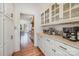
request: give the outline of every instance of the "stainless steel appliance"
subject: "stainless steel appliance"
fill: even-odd
[[[74,41],[78,41],[79,39],[79,27],[64,27],[63,30],[63,37],[68,39],[69,40]]]

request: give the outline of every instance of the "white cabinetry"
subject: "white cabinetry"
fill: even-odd
[[[50,50],[51,51],[50,47],[52,47],[50,45],[51,43],[49,39],[47,38],[44,39],[45,41],[44,45],[45,55],[50,56],[51,55],[50,52],[51,54]],[[49,48],[46,48],[47,47]],[[52,55],[53,55],[53,54],[52,53]]]
[[[4,7],[3,11],[4,9],[4,14],[8,16],[9,17],[11,17],[13,12],[13,8],[14,8],[12,3],[4,3]]]
[[[12,16],[13,10],[13,4],[4,3],[6,4],[0,3],[0,56],[6,55],[7,56],[12,55],[12,54],[14,50],[14,39],[13,41],[14,37],[14,23],[12,22],[14,22],[12,18],[13,14]],[[3,7],[4,7],[4,8],[3,9]],[[4,11],[4,12],[3,13],[3,11]]]
[[[57,25],[57,24],[62,24],[62,23],[65,24],[65,23],[74,23],[74,22],[79,22],[78,18],[79,19],[79,12],[78,11],[79,10],[79,3],[59,3],[58,5],[57,3],[54,4],[52,6],[50,5],[51,7],[48,7],[48,9],[43,11],[45,11],[45,14],[43,16],[46,16],[44,17],[45,18],[45,20],[48,19],[47,21],[44,21],[44,24],[42,24],[42,26],[55,25],[56,24]],[[48,11],[48,10],[50,10]],[[45,14],[47,14],[45,15]],[[48,22],[46,23],[46,22]],[[47,11],[47,12],[46,12]],[[41,19],[42,20],[42,19]]]
[[[38,40],[40,40],[38,46],[39,44],[39,47],[46,56],[79,56],[79,49],[75,48],[61,42],[54,40],[57,39],[57,38],[53,38],[55,37],[51,38],[49,37],[45,35],[46,36],[43,36],[39,35],[40,39]],[[43,37],[42,39],[40,38]],[[58,38],[58,39],[59,39],[60,38]]]
[[[66,53],[68,53],[70,55],[74,56],[78,56],[79,54],[79,49],[72,47],[62,43],[56,41],[56,45],[58,48]]]
[[[14,37],[13,39],[14,35],[14,32],[13,34],[14,30],[14,27],[13,20],[8,18],[8,17],[5,16],[4,19],[4,27],[3,25],[4,29],[4,55],[12,55],[14,48],[14,39],[13,41]]]

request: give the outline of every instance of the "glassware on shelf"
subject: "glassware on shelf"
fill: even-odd
[[[48,8],[45,12],[45,23],[49,23],[49,10]]]
[[[79,3],[71,3],[71,8],[78,6],[79,6]]]
[[[58,8],[59,6],[56,2],[55,4],[55,8]]]
[[[63,6],[63,11],[69,10],[70,8],[70,3],[65,3]]]
[[[71,18],[78,17],[79,17],[79,7],[72,9],[71,12]]]
[[[69,11],[68,11],[64,13],[63,14],[63,19],[69,19],[70,13],[69,15]]]
[[[44,13],[42,13],[41,16],[41,24],[44,24]]]
[[[54,9],[54,5],[52,5],[52,12]]]
[[[55,14],[58,14],[59,12],[59,8],[57,8]]]
[[[54,11],[52,11],[52,16],[54,16]]]
[[[54,17],[50,18],[53,20],[50,21],[54,22]]]
[[[55,20],[59,20],[59,15],[56,15],[55,18]]]

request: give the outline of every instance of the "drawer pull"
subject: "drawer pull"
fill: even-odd
[[[48,43],[50,40],[47,39]]]
[[[56,50],[52,49],[52,51],[56,52]]]
[[[61,46],[58,46],[65,50],[67,50],[67,49]]]

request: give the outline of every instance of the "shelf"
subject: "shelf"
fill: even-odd
[[[59,13],[59,9],[56,9],[55,12],[56,14]]]
[[[70,12],[69,8],[68,10],[62,12],[65,13],[69,11]]]
[[[77,8],[79,8],[79,5],[77,5],[73,7],[72,6],[71,10]]]
[[[58,15],[60,14],[58,13],[53,16],[54,17]]]
[[[59,9],[59,7],[58,7],[53,10]]]
[[[44,26],[54,25],[63,24],[72,23],[79,22],[79,17],[76,17],[71,19],[67,19],[59,20],[58,22],[58,20],[50,23],[50,24],[41,25]]]
[[[63,13],[63,19],[69,19],[70,18],[70,14],[69,11],[65,13]]]
[[[51,16],[54,16],[54,13],[56,12],[52,11],[51,14]]]
[[[71,3],[71,8],[76,7],[76,6],[79,7],[79,3]]]

